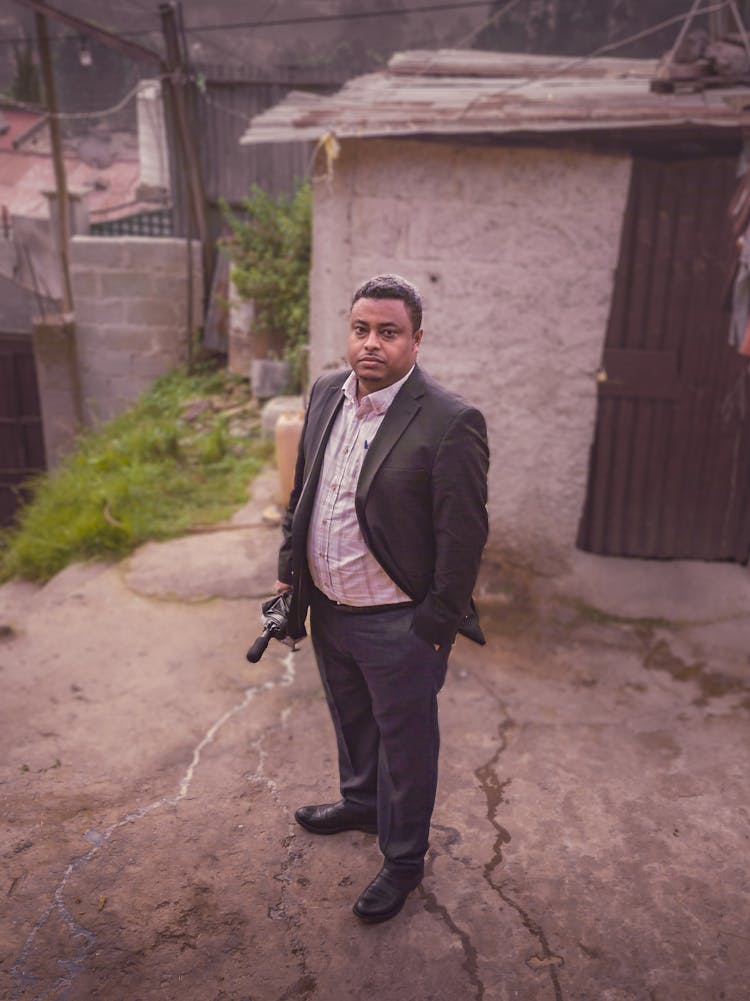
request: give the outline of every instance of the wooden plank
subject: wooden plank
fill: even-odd
[[[658,63],[654,60],[603,58],[584,60],[566,57],[509,53],[497,53],[478,50],[445,50],[414,50],[397,53],[388,61],[388,70],[393,74],[418,75],[483,76],[499,78],[551,76],[557,73],[571,73],[579,78],[634,77],[648,81],[655,75]]]
[[[716,266],[726,248],[723,238],[728,229],[727,207],[733,182],[733,171],[722,171],[722,161],[708,160],[701,164],[698,231],[702,234],[697,261],[700,271],[695,284],[702,294],[697,297],[693,340],[696,345],[693,374],[695,399],[701,417],[695,426],[692,469],[697,473],[693,486],[693,504],[686,512],[685,547],[699,558],[730,558],[731,552],[721,544],[722,509],[711,502],[712,484],[721,484],[727,490],[731,471],[732,440],[740,429],[733,426],[725,433],[721,416],[721,408],[727,385],[726,369],[728,353],[725,318],[721,312],[718,290],[721,282]]]
[[[691,246],[696,234],[691,181],[690,164],[671,161],[664,164],[663,168],[669,175],[669,183],[663,186],[672,193],[668,206],[673,213],[672,224],[674,233],[673,250],[663,279],[667,290],[664,323],[664,347],[676,351],[679,377],[683,380],[685,371],[684,344],[692,317],[690,298],[692,279],[690,271],[690,256],[683,251]],[[672,413],[666,452],[666,460],[661,490],[655,503],[659,505],[659,525],[656,545],[652,553],[655,557],[667,558],[676,551],[680,514],[683,504],[681,476],[691,439],[690,407],[687,394]]]

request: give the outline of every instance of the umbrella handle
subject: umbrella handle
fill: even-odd
[[[252,663],[257,663],[260,659],[265,651],[270,641],[272,634],[270,630],[265,630],[255,641],[247,652],[246,659]]]

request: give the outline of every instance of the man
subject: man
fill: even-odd
[[[485,421],[479,411],[435,383],[415,364],[423,335],[421,297],[414,286],[396,275],[380,275],[363,284],[355,293],[349,319],[348,358],[351,369],[322,376],[312,388],[299,449],[294,486],[284,520],[277,591],[292,589],[289,636],[304,637],[306,612],[310,608],[312,641],[337,739],[341,801],[297,809],[295,819],[309,832],[327,835],[349,830],[377,832],[385,865],[353,906],[356,916],[369,923],[393,918],[422,878],[436,788],[439,739],[436,696],[444,681],[451,646],[459,629],[483,642],[470,600],[488,530],[486,508],[488,456]]]

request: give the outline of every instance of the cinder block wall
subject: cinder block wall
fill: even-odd
[[[168,238],[106,237],[76,236],[71,242],[71,261],[77,352],[84,423],[91,424],[106,420],[122,412],[158,377],[186,361],[188,350],[188,299],[189,289],[188,258],[185,240]],[[202,275],[199,244],[195,241],[192,245],[192,275],[193,321],[195,328],[202,323]]]
[[[343,143],[332,181],[323,179],[315,187],[311,300],[311,367],[313,375],[344,360],[349,300],[353,289],[377,272],[396,271],[417,282],[425,298],[424,339],[419,362],[438,379],[480,406],[488,421],[491,451],[490,495],[491,545],[502,551],[510,550],[540,568],[558,568],[573,548],[583,503],[596,410],[596,374],[603,348],[631,167],[630,158],[569,150],[471,147],[445,142],[353,140]]]

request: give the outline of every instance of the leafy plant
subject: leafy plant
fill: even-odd
[[[270,456],[270,446],[260,438],[258,413],[245,382],[220,371],[202,370],[191,376],[176,372],[162,378],[129,411],[94,431],[83,433],[76,448],[57,469],[33,481],[33,498],[21,513],[18,525],[0,534],[0,581],[16,576],[43,582],[75,560],[122,557],[147,540],[175,537],[196,524],[221,520],[246,499],[248,484]],[[190,406],[198,413],[190,417]]]
[[[284,358],[290,362],[294,381],[298,387],[301,377],[302,351],[308,337],[309,276],[311,249],[311,195],[309,182],[302,183],[292,196],[281,195],[275,198],[255,184],[251,190],[251,195],[242,201],[242,215],[236,214],[224,203],[223,210],[231,229],[231,236],[221,243],[232,262],[232,279],[240,296],[255,303],[255,328],[263,334],[283,334]]]

